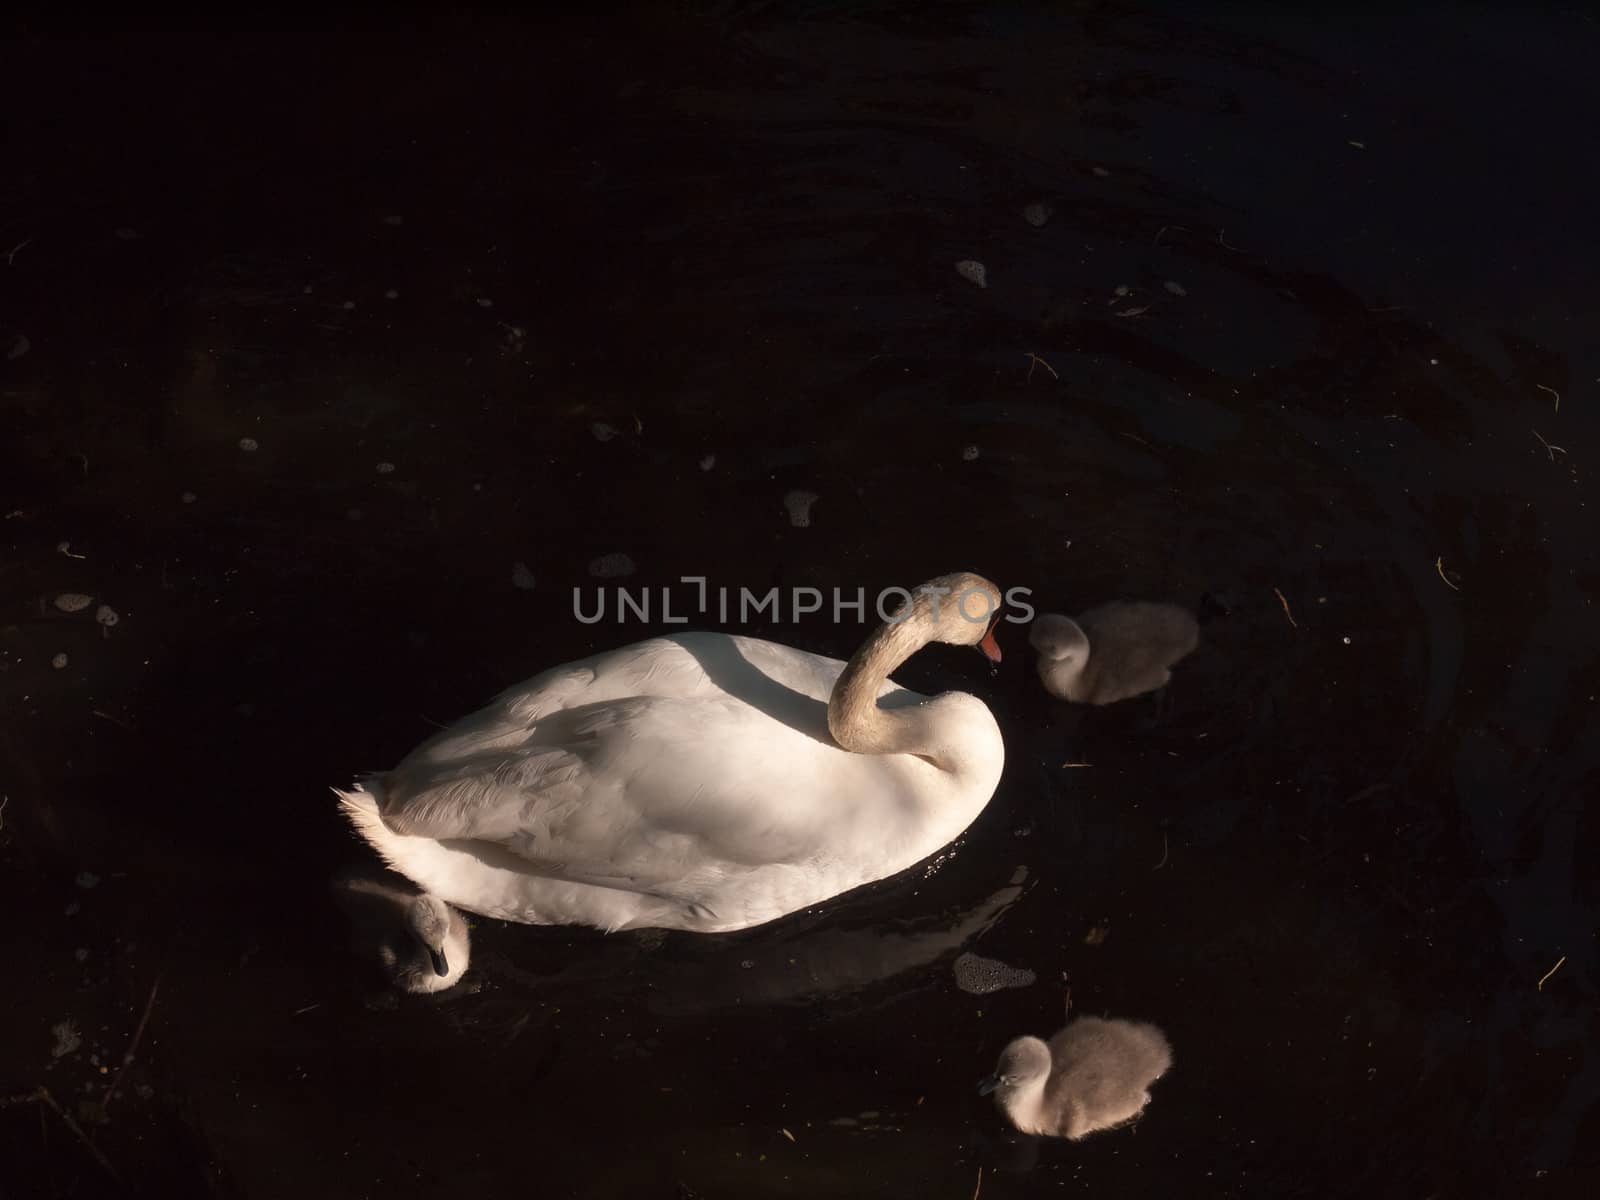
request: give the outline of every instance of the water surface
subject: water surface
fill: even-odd
[[[0,627],[0,893],[13,930],[0,1074],[7,1095],[47,1086],[132,1191],[165,1196],[462,1196],[523,1186],[552,1197],[954,1196],[1056,1195],[1561,1195],[1595,1175],[1600,1061],[1595,1050],[1597,563],[1589,469],[1600,361],[1589,207],[1597,190],[1593,18],[1554,8],[1302,18],[1258,9],[1082,4],[1041,7],[697,6],[537,25],[438,17],[404,34],[16,37],[3,48],[10,127],[0,229],[0,335],[0,410],[7,463]],[[1013,627],[999,673],[954,648],[920,654],[899,681],[983,695],[1007,733],[1008,771],[994,802],[951,852],[908,876],[767,928],[715,939],[477,925],[470,990],[374,1008],[327,901],[327,877],[362,856],[327,793],[530,673],[664,628],[575,621],[571,594],[610,553],[632,558],[631,586],[881,588],[971,569],[1064,612],[1122,595],[1205,605],[1204,641],[1164,698],[1086,713],[1049,700]],[[1069,984],[1074,1008],[1156,1021],[1178,1063],[1139,1126],[1073,1146],[1012,1140],[974,1088],[1010,1036],[1056,1028]],[[21,1104],[0,1112],[5,1196],[122,1194],[56,1115]],[[867,627],[822,616],[736,628],[845,657]],[[1035,984],[976,997],[957,988],[952,962],[967,951],[1034,971]],[[808,528],[789,524],[785,493],[817,492]],[[963,258],[986,264],[985,290],[955,273]],[[64,591],[95,598],[75,615],[52,605]],[[145,1013],[136,1060],[105,1099]]]

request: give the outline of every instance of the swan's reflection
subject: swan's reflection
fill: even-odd
[[[667,962],[648,994],[648,1008],[661,1015],[679,1015],[735,1006],[790,1004],[821,997],[860,992],[898,976],[927,967],[941,958],[961,951],[990,929],[1023,893],[1027,869],[1018,867],[1009,883],[966,911],[858,928],[836,919],[791,935],[762,939],[744,939],[743,945],[695,955],[693,961]]]
[[[544,938],[527,938],[528,929],[501,930],[528,944],[525,949],[504,937],[482,939],[478,962],[487,986],[519,1008],[518,1025],[530,998],[554,1006],[581,1002],[602,992],[609,1002],[637,997],[653,1015],[681,1017],[732,1008],[803,1003],[818,997],[856,994],[971,948],[1026,891],[1028,870],[1018,866],[1008,883],[969,908],[946,909],[920,917],[884,916],[888,907],[903,915],[905,899],[899,888],[836,902],[754,930],[722,935],[689,935],[656,931],[582,939],[585,944],[572,949],[572,965],[554,972],[533,971],[518,965],[521,958],[549,963],[552,949]]]

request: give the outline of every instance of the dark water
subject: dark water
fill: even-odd
[[[45,1086],[85,1137],[37,1102],[0,1110],[0,1193],[20,1196],[146,1195],[848,1197],[1573,1195],[1600,1175],[1595,978],[1600,562],[1587,471],[1597,450],[1600,347],[1592,207],[1599,190],[1595,19],[1560,7],[1292,17],[1275,10],[1080,6],[653,10],[540,25],[433,15],[402,34],[12,37],[0,58],[7,122],[1,214],[0,339],[17,355],[0,364],[5,562],[0,567],[0,921],[10,979],[0,994],[0,1083],[8,1096]],[[664,628],[576,622],[571,598],[599,554],[632,557],[635,588],[703,574],[717,587],[881,588],[971,569],[1067,612],[1119,595],[1209,604],[1203,642],[1165,697],[1083,714],[1045,696],[1014,626],[997,676],[966,650],[930,649],[897,676],[910,687],[982,694],[1007,734],[1007,776],[988,810],[940,864],[765,929],[717,939],[477,925],[471,990],[375,1008],[325,898],[330,873],[362,858],[327,793],[535,670]],[[1066,976],[1075,1009],[1152,1019],[1170,1033],[1178,1063],[1138,1126],[1076,1145],[1010,1139],[974,1086],[1009,1037],[1059,1025]],[[1033,969],[1036,985],[977,998],[956,989],[950,963],[964,949]],[[737,628],[845,657],[866,629],[823,616]],[[817,492],[811,527],[789,525],[784,494]],[[987,290],[955,275],[965,258],[987,264]],[[76,615],[52,607],[63,591],[95,598]],[[62,1021],[82,1045],[54,1057]]]

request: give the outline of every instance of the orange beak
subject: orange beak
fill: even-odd
[[[990,662],[997,664],[1002,661],[1002,653],[995,638],[995,631],[999,622],[998,614],[983,638],[978,644],[978,647]]]

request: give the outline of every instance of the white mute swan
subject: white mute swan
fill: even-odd
[[[465,920],[435,896],[415,893],[360,873],[346,872],[334,878],[334,899],[350,921],[351,946],[363,956],[376,961],[393,985],[410,993],[432,993],[448,989],[460,980],[468,967],[470,944]]]
[[[1199,634],[1196,618],[1184,609],[1168,604],[1122,601],[1105,604],[1080,615],[1075,621],[1059,614],[1040,614],[1030,629],[1030,643],[1038,651],[1037,670],[1046,689],[1061,700],[1104,706],[1156,690],[1170,682],[1170,668],[1196,648]]]
[[[1094,1132],[1112,1128],[1136,1118],[1151,1100],[1147,1088],[1172,1066],[1172,1050],[1165,1036],[1154,1025],[1126,1020],[1080,1016],[1048,1041],[1029,1036],[1017,1038],[1004,1048],[993,1076],[980,1085],[980,1094],[992,1093],[1012,1124],[1022,1133],[1078,1140]]]
[[[846,663],[767,641],[704,631],[656,638],[555,668],[519,685],[412,751],[397,767],[337,793],[353,826],[389,864],[430,893],[468,911],[521,923],[586,925],[609,931],[650,927],[715,933],[759,925],[913,866],[960,835],[988,803],[1001,777],[1004,753],[999,727],[986,705],[963,691],[924,697],[889,682],[888,674],[930,641],[979,646],[993,662],[1001,657],[991,632],[1002,603],[998,588],[976,575],[960,573],[931,580]]]

